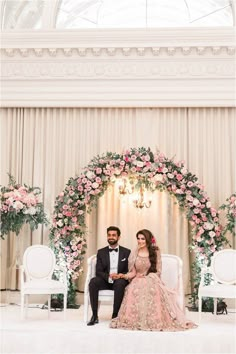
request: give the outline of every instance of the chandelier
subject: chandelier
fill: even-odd
[[[139,191],[133,200],[133,203],[136,208],[141,209],[145,207],[149,209],[152,203],[151,196],[147,201],[144,194],[145,190],[142,184],[139,190]]]
[[[130,184],[130,182],[125,178],[121,178],[123,179],[119,180],[118,188],[119,190],[119,194],[122,196],[124,196],[128,194],[132,194],[134,190],[134,186]]]

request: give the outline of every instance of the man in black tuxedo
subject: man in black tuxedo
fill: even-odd
[[[128,272],[128,259],[130,252],[130,250],[126,248],[119,245],[118,244],[120,237],[120,228],[113,226],[107,227],[107,239],[109,246],[103,248],[98,250],[97,254],[96,273],[96,277],[92,278],[89,285],[90,300],[93,314],[90,320],[86,325],[90,326],[98,323],[98,294],[99,290],[114,290],[114,298],[112,318],[117,317],[120,306],[124,295],[125,288],[129,282],[127,280],[120,278],[120,273],[124,274]]]

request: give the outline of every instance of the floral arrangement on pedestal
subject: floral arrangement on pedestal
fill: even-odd
[[[70,178],[65,188],[56,199],[52,226],[50,232],[51,245],[55,252],[60,263],[67,267],[70,279],[76,279],[83,270],[82,263],[86,247],[86,235],[85,214],[90,211],[96,205],[97,201],[104,193],[110,184],[115,182],[119,178],[129,178],[136,189],[145,184],[146,189],[153,191],[157,189],[166,190],[175,197],[180,207],[184,209],[192,227],[192,241],[189,247],[196,252],[198,263],[196,270],[199,274],[200,264],[204,263],[208,264],[210,259],[214,252],[221,249],[228,241],[222,233],[222,227],[219,222],[219,215],[216,209],[212,207],[209,198],[195,175],[188,171],[183,161],[177,162],[173,159],[169,159],[159,152],[153,153],[150,148],[140,147],[127,150],[120,154],[110,152],[93,158],[79,177]],[[198,281],[196,277],[194,286],[195,300],[197,296]]]
[[[236,236],[236,193],[233,193],[230,197],[226,199],[226,203],[222,205],[221,205],[220,209],[225,210],[226,214],[226,224],[223,231],[224,236],[227,232],[229,232],[234,236]]]
[[[13,176],[9,174],[9,182],[8,186],[1,186],[0,192],[1,204],[0,211],[1,213],[0,230],[1,228],[0,235],[3,240],[4,236],[10,232],[14,232],[18,235],[23,225],[27,222],[30,226],[31,230],[37,229],[39,224],[48,224],[48,220],[44,211],[42,202],[40,202],[40,196],[41,192],[40,188],[36,187],[30,187],[25,184],[23,185],[17,184]]]

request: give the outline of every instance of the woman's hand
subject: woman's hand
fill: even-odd
[[[127,274],[120,273],[118,274],[120,279],[123,279],[128,280],[128,278]]]

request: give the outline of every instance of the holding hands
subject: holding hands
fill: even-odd
[[[112,273],[108,276],[113,280],[122,279],[128,280],[128,278],[127,274],[120,273],[116,274],[118,273]]]
[[[109,276],[112,280],[116,280],[121,278],[121,275],[124,275],[120,273],[119,274],[115,273],[110,273]]]

